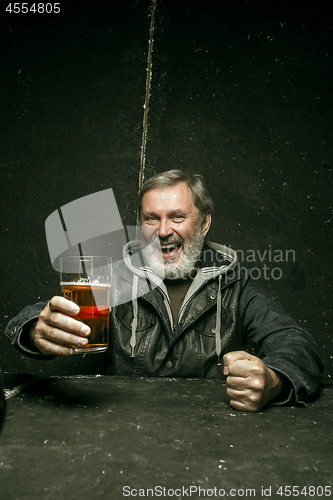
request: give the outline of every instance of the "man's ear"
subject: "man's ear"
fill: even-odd
[[[210,228],[211,224],[211,212],[209,211],[207,211],[207,214],[205,219],[202,224],[202,228],[205,234],[206,236]]]

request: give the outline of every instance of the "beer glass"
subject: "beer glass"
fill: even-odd
[[[80,308],[80,312],[74,317],[89,326],[91,330],[88,340],[88,344],[81,347],[71,345],[76,354],[99,353],[106,351],[108,346],[110,303],[110,296],[112,273],[112,259],[107,257],[87,256],[76,256],[72,257],[64,257],[60,259],[60,282],[62,294],[65,298],[74,301]]]

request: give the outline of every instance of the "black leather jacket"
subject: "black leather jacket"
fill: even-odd
[[[253,279],[247,270],[236,267],[235,253],[229,249],[215,244],[205,247],[197,274],[185,298],[177,324],[173,326],[170,305],[166,288],[162,281],[149,292],[149,278],[137,277],[136,267],[129,265],[119,265],[114,275],[113,286],[115,293],[110,323],[109,374],[129,376],[176,377],[193,378],[224,378],[222,356],[229,351],[244,350],[250,343],[254,348],[254,354],[261,358],[267,366],[285,376],[289,381],[288,391],[275,403],[282,404],[289,401],[304,403],[314,398],[318,393],[323,366],[322,358],[317,345],[312,336],[298,326],[270,296],[258,281]],[[22,310],[20,314],[9,322],[6,332],[12,343],[22,352],[29,356],[41,359],[47,357],[32,351],[22,343],[21,333],[39,314],[47,303],[39,303]],[[123,298],[130,296],[133,286],[137,286],[136,299],[128,301]]]

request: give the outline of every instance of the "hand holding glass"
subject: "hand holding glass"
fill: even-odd
[[[98,353],[106,351],[108,347],[110,304],[110,296],[112,273],[112,262],[111,258],[103,257],[89,257],[78,256],[74,257],[65,257],[60,259],[60,282],[63,296],[67,299],[72,300],[80,307],[80,312],[74,317],[91,328],[91,332],[88,338],[88,344],[82,347],[72,346],[76,353],[82,354],[89,353]]]

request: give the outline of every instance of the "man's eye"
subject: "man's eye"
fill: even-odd
[[[184,219],[184,216],[182,215],[175,215],[174,218],[174,220],[179,221]]]

